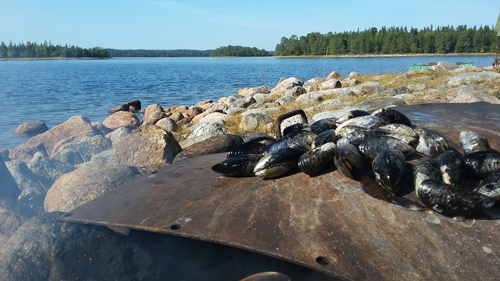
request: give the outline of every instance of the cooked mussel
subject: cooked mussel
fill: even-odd
[[[447,140],[443,136],[438,133],[434,131],[421,128],[415,128],[414,131],[419,137],[419,141],[417,146],[416,151],[430,157],[435,157],[442,153],[448,151],[449,147]]]
[[[442,177],[442,174],[439,166],[435,160],[431,158],[427,158],[418,162],[414,165],[412,169],[412,173],[413,177],[415,190],[416,192],[420,184],[424,181],[428,179],[432,179],[441,181]]]
[[[338,168],[340,172],[351,179],[360,180],[362,176],[363,172],[363,161],[361,155],[358,150],[354,145],[349,145],[338,147],[337,152],[334,158],[334,162],[336,167]]]
[[[460,186],[462,183],[462,175],[464,174],[464,170],[462,156],[456,149],[451,149],[439,155],[435,158],[436,162],[439,166],[442,174],[442,179],[445,183],[456,186]]]
[[[485,178],[496,170],[500,168],[500,152],[493,150],[486,151],[480,151],[464,155],[463,157],[464,163],[468,170],[472,172],[472,173],[480,178]]]
[[[229,158],[222,161],[214,165],[210,168],[215,172],[229,176],[234,177],[245,177],[254,176],[254,169],[259,160],[262,158],[262,155],[250,154],[241,155]]]
[[[417,189],[417,194],[420,200],[431,209],[437,212],[448,216],[459,217],[469,217],[485,209],[493,206],[495,202],[493,198],[487,196],[473,191],[467,191],[458,187],[446,184],[444,182],[437,180],[429,179],[422,182]]]
[[[461,132],[459,137],[460,141],[465,153],[468,154],[480,151],[486,151],[491,149],[489,143],[487,139],[484,135],[475,133],[470,131],[465,131]]]
[[[335,155],[337,151],[336,145],[332,142],[328,142],[320,146],[301,155],[298,162],[298,166],[301,171],[311,176],[316,175],[327,167],[331,166]]]
[[[392,193],[396,193],[399,187],[397,186],[403,177],[405,168],[405,158],[404,154],[400,151],[396,149],[391,149],[386,147],[376,156],[372,163],[372,168],[376,179],[381,187],[387,191]]]

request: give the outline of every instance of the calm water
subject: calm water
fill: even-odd
[[[413,57],[391,58],[343,58],[291,59],[261,58],[115,58],[108,60],[58,60],[36,61],[0,61],[0,97],[3,104],[3,112],[0,124],[0,147],[14,148],[28,139],[14,135],[15,130],[21,123],[42,120],[50,128],[64,122],[74,115],[86,116],[93,122],[101,122],[108,116],[107,109],[128,101],[137,99],[141,100],[144,109],[149,104],[157,103],[164,107],[170,107],[176,104],[190,106],[200,101],[210,99],[214,100],[237,93],[240,88],[267,85],[271,88],[276,85],[281,77],[298,77],[304,81],[316,77],[324,77],[336,69],[344,77],[354,70],[362,74],[405,73],[409,64],[443,60],[451,62],[464,61],[474,61],[478,67],[490,65],[493,57]]]

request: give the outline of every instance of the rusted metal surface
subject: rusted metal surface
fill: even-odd
[[[225,153],[196,158],[161,168],[154,173],[140,177],[66,214],[61,220],[158,232],[204,240],[249,250],[300,264],[342,279],[355,280],[498,280],[500,269],[500,208],[496,207],[472,222],[458,223],[442,216],[422,211],[411,211],[404,208],[415,199],[408,178],[400,198],[389,198],[379,193],[376,182],[366,175],[361,182],[350,180],[337,171],[330,171],[312,178],[303,173],[297,173],[276,179],[222,177],[211,170],[211,166],[225,158]],[[500,150],[500,106],[483,103],[470,104],[439,104],[411,106],[396,108],[408,116],[418,126],[434,129],[443,133],[453,147],[461,149],[457,136],[461,130],[470,130],[486,135],[493,149]],[[426,119],[435,121],[418,121],[414,119]],[[422,113],[435,117],[423,117]]]

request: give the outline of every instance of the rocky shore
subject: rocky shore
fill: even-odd
[[[81,116],[74,116],[65,122],[50,129],[42,122],[25,123],[16,130],[16,134],[31,137],[28,141],[14,149],[0,149],[0,274],[3,280],[65,280],[69,279],[130,280],[157,279],[182,263],[176,260],[172,252],[182,247],[192,249],[199,247],[221,247],[228,252],[238,250],[149,233],[135,233],[125,236],[103,227],[82,225],[57,221],[58,216],[88,202],[138,176],[163,165],[167,165],[198,156],[226,152],[240,144],[253,133],[264,133],[274,136],[274,123],[279,115],[299,108],[305,111],[310,122],[332,117],[340,117],[350,110],[359,109],[370,111],[386,107],[425,103],[463,103],[484,102],[500,104],[500,73],[486,68],[462,67],[446,62],[439,62],[432,70],[394,74],[362,76],[355,72],[344,78],[334,71],[326,78],[315,78],[305,82],[295,77],[281,79],[275,88],[269,89],[265,86],[241,89],[238,93],[215,101],[206,100],[190,106],[182,105],[165,108],[158,104],[152,104],[142,109],[139,99],[109,109],[110,116],[99,124]],[[217,279],[215,269],[210,270],[199,263],[198,269]],[[282,123],[282,128],[302,121],[291,118]],[[251,275],[250,269],[241,269],[241,274]],[[143,115],[142,122],[137,116],[138,110]],[[228,261],[224,268],[235,266]],[[320,275],[314,280],[327,280]],[[158,256],[164,250],[167,254]]]

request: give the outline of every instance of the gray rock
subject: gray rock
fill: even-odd
[[[15,131],[15,134],[22,136],[30,137],[33,136],[43,133],[48,130],[47,126],[44,122],[40,121],[33,121],[35,122],[24,123],[19,126]]]
[[[21,193],[21,191],[18,186],[15,180],[11,174],[4,161],[0,156],[0,198],[4,198],[12,200],[17,198]]]
[[[306,91],[307,92],[316,91],[320,90],[319,88],[319,84],[325,80],[324,78],[312,78],[304,83],[303,86],[303,87]]]
[[[149,254],[138,246],[128,241],[125,236],[114,233],[105,227],[85,225],[58,221],[57,219],[63,213],[47,213],[27,220],[12,236],[7,244],[0,249],[0,274],[3,281],[12,281],[21,280],[26,281],[49,280],[143,280],[152,269],[152,260]]]
[[[342,80],[341,79],[342,86],[345,87],[350,87],[355,86],[361,84],[361,81],[357,80],[359,79],[351,78],[346,78]]]
[[[203,117],[199,122],[199,123],[214,122],[218,122],[224,124],[225,122],[229,117],[227,114],[217,112],[213,112]]]
[[[45,156],[41,153],[37,152],[30,161],[27,165],[30,170],[35,174],[41,177],[45,177],[53,183],[56,180],[61,176],[66,173],[73,171],[76,168],[72,165],[61,161],[55,158],[49,158]]]
[[[25,204],[34,210],[38,212],[43,212],[43,204],[45,196],[52,183],[52,181],[34,174],[23,161],[14,160],[6,163],[6,165],[20,190],[21,190],[21,194],[18,198],[19,201]]]
[[[85,203],[93,200],[105,193],[119,186],[132,179],[139,174],[135,167],[119,165],[112,166],[100,165],[87,165],[73,171],[62,176],[51,186],[46,195],[44,203],[45,212],[60,211],[68,212]]]
[[[424,91],[428,89],[427,85],[423,84],[425,83],[420,83],[416,82],[418,83],[413,83],[409,85],[408,86],[407,88],[412,91],[414,92],[415,91]]]
[[[282,96],[286,94],[287,90],[291,89],[296,86],[303,86],[304,82],[299,78],[293,77],[289,78],[282,78],[276,86],[275,88],[271,89],[270,93],[281,97]]]
[[[360,76],[360,74],[358,72],[354,71],[350,73],[347,77],[348,78],[355,78]]]
[[[165,118],[159,120],[155,125],[169,132],[174,132],[178,130],[178,126],[177,123],[170,118],[169,117],[165,117]]]
[[[229,108],[225,111],[228,116],[232,116],[240,113],[244,111],[245,111],[245,109],[240,107],[233,107]]]
[[[0,244],[2,247],[6,245],[8,240],[25,221],[32,217],[37,214],[32,209],[26,208],[22,206],[16,202],[10,202],[4,199],[0,199]]]
[[[305,109],[306,112],[313,112],[324,111],[335,107],[337,108],[341,108],[352,105],[352,101],[343,101],[339,99],[330,99],[324,101],[317,105],[317,106]]]
[[[332,79],[332,78],[336,79],[340,79],[341,77],[340,73],[336,72],[338,71],[334,71],[330,73],[327,77],[327,79]]]
[[[330,89],[341,88],[342,86],[342,84],[340,80],[336,79],[328,79],[319,84],[319,89],[322,90],[326,90]]]
[[[259,113],[252,113],[244,116],[243,117],[239,125],[239,128],[244,130],[248,130],[252,131],[257,129],[260,126],[264,126],[268,123],[272,123],[272,119],[267,115]]]
[[[110,149],[105,151],[104,151],[93,156],[89,164],[106,165],[116,165],[116,158],[115,151],[114,149]]]
[[[456,69],[460,67],[456,64],[444,61],[441,61],[437,63],[437,65],[432,66],[432,70],[437,71],[443,72],[455,70]]]
[[[296,86],[291,89],[287,90],[286,95],[286,96],[290,96],[295,97],[305,94],[306,92],[305,88],[301,86]]]
[[[239,95],[235,94],[237,95],[232,95],[227,98],[224,102],[224,104],[228,106],[229,108],[229,105],[237,101],[238,100],[243,98],[243,96]]]
[[[362,101],[355,105],[355,106],[367,108],[368,111],[374,110],[382,108],[389,106],[403,106],[407,104],[403,101],[403,100],[395,98],[380,98],[378,99],[371,99]]]
[[[415,94],[398,94],[400,95],[395,95],[394,98],[401,99],[412,99],[416,98]]]
[[[112,144],[113,148],[115,144],[115,143],[119,141],[120,138],[132,132],[132,129],[127,127],[121,127],[106,135],[105,137],[111,140]]]
[[[318,92],[312,92],[304,94],[300,96],[296,99],[296,101],[301,103],[310,105],[315,103],[323,101],[325,94],[322,92],[316,91]]]
[[[238,99],[234,101],[228,105],[228,108],[235,107],[246,108],[250,106],[252,104],[256,102],[256,100],[252,97],[243,97],[245,98]]]
[[[296,100],[294,99],[296,98],[294,98],[290,96],[285,96],[283,97],[282,97],[276,100],[276,103],[281,106],[291,103]]]
[[[470,84],[475,82],[488,81],[500,80],[500,73],[493,72],[489,71],[486,71],[482,72],[471,72],[458,75],[452,78],[451,79],[448,83],[448,85],[457,86],[466,84]]]
[[[500,99],[488,93],[480,92],[474,92],[472,93],[464,93],[452,99],[451,99],[450,103],[467,103],[482,102],[486,102],[494,104],[500,104]]]
[[[119,111],[128,111],[135,112],[141,110],[141,102],[138,100],[135,100],[119,105],[108,110],[108,114],[112,114]]]
[[[241,113],[242,116],[249,114],[255,113],[259,113],[271,116],[272,113],[281,111],[282,109],[279,107],[271,107],[269,108],[265,108],[251,109],[244,111],[246,112]]]
[[[217,135],[226,134],[230,134],[229,130],[219,123],[215,122],[206,122],[208,123],[203,123],[190,134],[188,138],[199,137],[206,139],[213,137]]]
[[[66,162],[74,165],[90,161],[93,156],[101,152],[112,148],[112,142],[107,138],[100,135],[90,137],[86,137],[75,143],[70,143],[63,146],[53,155],[53,158],[57,159],[63,162],[67,161],[67,155],[71,155],[71,151],[74,155],[73,158],[73,162]]]
[[[486,88],[478,86],[463,85],[462,87],[461,87],[455,92],[456,96],[459,96],[463,94],[472,93],[482,93],[489,94],[488,90]]]
[[[372,95],[372,97],[379,96],[394,96],[403,94],[407,94],[411,93],[410,89],[409,89],[406,87],[403,86],[399,87],[391,88],[382,92],[378,93]]]
[[[260,93],[253,95],[253,97],[257,103],[263,103],[261,104],[270,103],[274,101],[273,99],[269,97],[269,94],[264,94]]]

